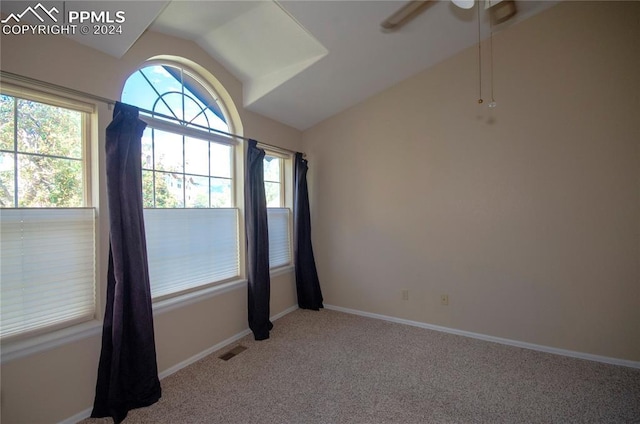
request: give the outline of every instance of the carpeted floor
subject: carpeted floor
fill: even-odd
[[[255,342],[250,335],[238,342],[248,349],[226,362],[218,356],[234,347],[226,348],[162,380],[163,398],[151,407],[131,411],[124,423],[226,423],[259,424],[292,423],[308,424],[323,423],[581,423],[640,423],[640,370],[548,354],[327,310],[318,312],[298,310],[276,321],[269,341]],[[86,419],[83,424],[110,423],[111,419]]]

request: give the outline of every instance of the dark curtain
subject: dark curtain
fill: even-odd
[[[294,259],[298,304],[300,308],[318,310],[323,307],[323,298],[319,282],[311,241],[311,230],[307,176],[308,166],[306,161],[301,153],[296,153],[294,168]]]
[[[113,120],[106,129],[106,157],[107,191],[110,220],[110,244],[106,311],[104,317],[101,354],[99,364],[94,405],[91,417],[112,417],[115,423],[120,423],[131,409],[148,406],[158,401],[161,396],[161,389],[158,377],[145,234],[143,216],[141,158],[141,137],[146,124],[138,118],[138,108],[118,103],[114,107]]]
[[[264,184],[264,171],[263,160],[265,156],[265,151],[258,148],[256,140],[249,140],[246,159],[245,174],[245,223],[247,254],[246,258],[248,286],[248,316],[249,326],[253,333],[255,340],[269,339],[269,331],[274,327],[269,318],[270,286],[269,257],[269,245],[266,200]]]

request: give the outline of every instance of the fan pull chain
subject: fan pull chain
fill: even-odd
[[[481,43],[480,8],[480,1],[477,5],[478,25],[478,73],[479,93],[478,104],[483,104],[482,93],[482,72],[481,49]]]
[[[494,78],[493,55],[493,23],[491,18],[490,20],[490,71],[491,75],[490,79],[491,101],[489,104],[489,108],[495,108],[497,104],[494,98]]]

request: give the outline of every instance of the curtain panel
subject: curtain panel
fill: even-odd
[[[316,267],[311,240],[311,226],[307,178],[308,164],[299,151],[295,156],[294,171],[294,259],[298,305],[303,309],[318,310],[323,307],[323,299]]]
[[[141,138],[146,125],[138,116],[138,108],[116,102],[112,120],[106,131],[107,194],[110,219],[110,244],[106,306],[103,325],[102,346],[99,364],[94,405],[91,417],[112,417],[116,424],[125,419],[129,410],[151,405],[161,398],[161,388],[158,376],[144,224],[143,215],[141,157]]]
[[[274,327],[269,318],[270,314],[269,306],[270,296],[269,245],[267,209],[264,182],[264,167],[263,162],[265,155],[265,150],[257,148],[256,140],[249,140],[248,144],[245,168],[245,211],[246,249],[246,259],[248,287],[248,316],[249,326],[254,335],[255,340],[269,339],[269,331]]]

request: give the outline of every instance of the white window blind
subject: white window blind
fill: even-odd
[[[55,208],[21,209],[0,209],[0,236],[1,252],[0,256],[1,302],[2,309],[0,331],[2,338],[84,321],[93,319],[95,312],[95,213],[93,208]]]
[[[269,260],[270,268],[274,268],[287,265],[291,262],[289,219],[290,211],[286,208],[268,208],[269,254]]]
[[[220,208],[186,209],[145,209],[144,214],[150,278],[152,298],[156,298],[206,285],[239,276],[238,213],[236,208]]]

